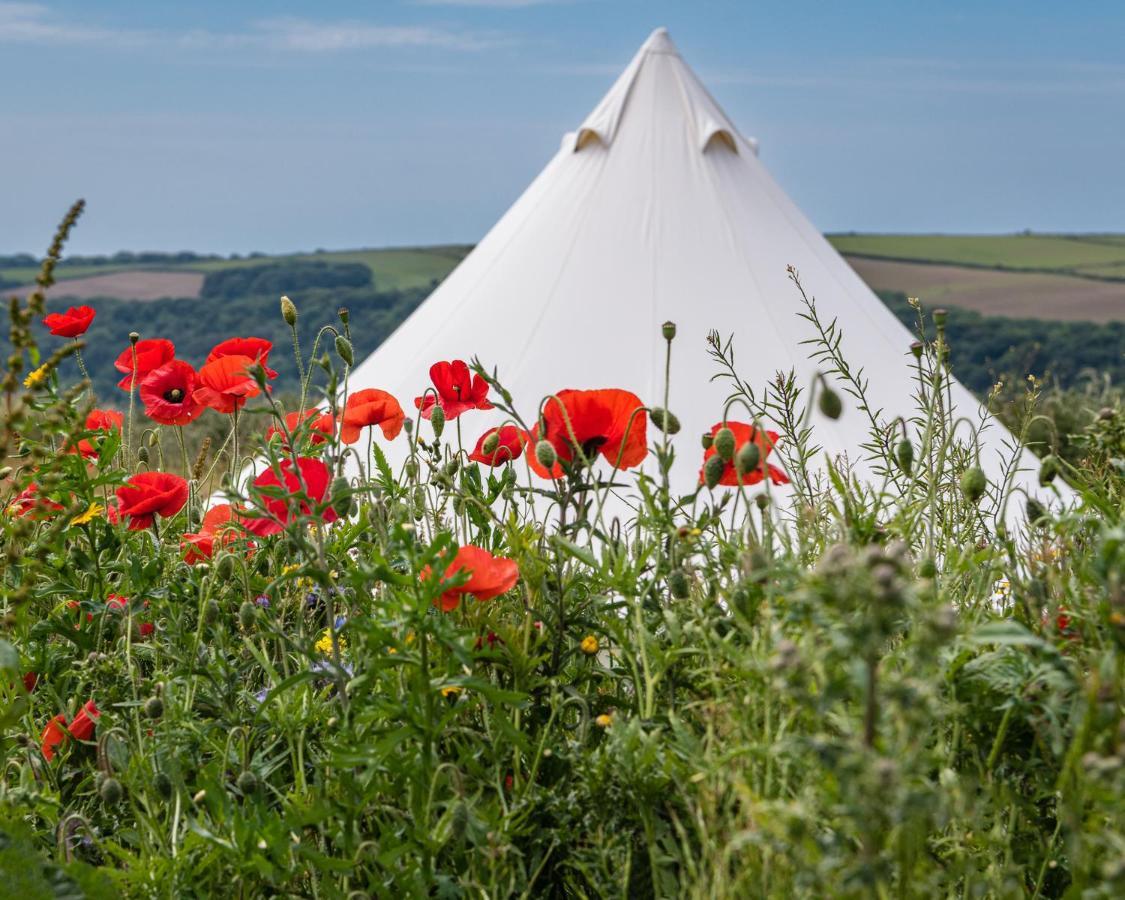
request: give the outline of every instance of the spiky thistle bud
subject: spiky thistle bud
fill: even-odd
[[[536,459],[545,469],[550,470],[554,467],[557,461],[557,453],[553,445],[548,441],[544,439],[539,441],[536,445],[535,450]]]
[[[665,321],[662,326],[662,334],[666,341],[671,341],[675,338],[677,329],[675,323],[671,321]]]
[[[735,466],[737,473],[744,477],[758,469],[761,459],[760,449],[754,441],[747,441],[735,456]]]
[[[280,299],[280,308],[283,319],[290,328],[295,328],[298,317],[298,311],[296,306],[292,300],[286,295],[282,295]]]
[[[718,485],[722,477],[726,467],[726,463],[719,455],[715,455],[708,458],[704,465],[704,482],[709,489],[712,489]]]
[[[435,404],[432,408],[430,421],[434,432],[435,438],[441,438],[446,420],[446,418],[443,407],[439,404]]]
[[[673,435],[679,432],[681,427],[679,420],[673,413],[661,407],[657,407],[650,410],[650,417],[653,425],[661,431],[665,432],[669,435]]]
[[[716,453],[723,461],[728,462],[733,458],[736,446],[736,440],[733,431],[728,427],[724,426],[715,433],[713,444]]]
[[[350,341],[342,335],[337,335],[335,339],[335,348],[338,355],[348,366],[352,366],[354,362],[353,350]]]
[[[960,480],[960,487],[963,494],[970,502],[976,503],[982,498],[987,488],[987,480],[983,471],[977,466],[972,466],[964,472]]]

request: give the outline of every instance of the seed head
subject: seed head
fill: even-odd
[[[676,335],[676,326],[674,322],[670,321],[665,321],[662,326],[662,334],[666,341],[672,341]]]

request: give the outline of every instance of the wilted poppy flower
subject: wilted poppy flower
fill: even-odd
[[[203,519],[199,533],[184,533],[181,543],[181,549],[184,554],[184,559],[189,565],[212,557],[216,543],[222,548],[238,539],[237,521],[231,504],[220,504],[209,509]]]
[[[527,432],[514,425],[509,424],[488,430],[479,438],[473,451],[469,456],[469,459],[494,467],[517,459],[523,452],[528,440]],[[490,437],[496,435],[496,441],[488,452],[485,448],[486,443],[491,444]]]
[[[445,591],[435,603],[446,613],[457,608],[465,595],[472,595],[477,601],[485,601],[501,595],[512,589],[518,581],[519,575],[517,564],[511,559],[494,556],[487,550],[471,545],[460,548],[450,565],[446,568],[443,579],[448,580],[463,571],[469,573],[468,582]]]
[[[48,513],[60,511],[64,508],[62,505],[40,495],[37,483],[32,482],[15,497],[7,508],[7,513],[21,517],[28,516],[39,518],[45,518]]]
[[[273,347],[272,342],[263,338],[253,337],[242,338],[236,337],[221,342],[212,349],[206,358],[205,363],[210,363],[222,357],[231,356],[244,356],[261,363],[269,380],[277,377],[278,373],[267,365],[268,357]]]
[[[332,414],[316,408],[311,408],[303,411],[290,413],[285,416],[285,430],[276,425],[271,425],[264,434],[267,442],[275,435],[281,435],[282,444],[285,449],[290,449],[284,439],[286,430],[291,435],[304,428],[306,436],[305,440],[313,445],[321,445],[331,438],[335,430],[335,421]]]
[[[253,484],[255,488],[282,488],[286,496],[269,496],[259,490],[258,495],[260,503],[268,513],[268,517],[244,519],[244,524],[247,530],[259,536],[266,536],[280,532],[290,520],[290,496],[300,494],[305,496],[317,505],[323,504],[332,476],[326,464],[317,458],[301,457],[298,461],[298,472],[294,472],[292,460],[287,459],[280,462],[281,479],[277,471],[278,466],[272,466],[257,477]],[[320,515],[324,522],[336,521],[337,513],[329,506]],[[308,515],[312,512],[308,501],[302,499],[299,507],[301,514]]]
[[[363,428],[376,425],[380,427],[386,439],[393,440],[402,429],[405,417],[402,408],[396,399],[387,392],[377,389],[364,389],[351,394],[348,398],[342,418],[341,440],[348,445],[358,441]]]
[[[249,369],[257,364],[251,357],[236,355],[220,356],[205,364],[197,374],[197,386],[194,392],[194,398],[197,403],[210,407],[221,413],[232,413],[243,406],[248,399],[261,393]]]
[[[114,364],[116,369],[125,375],[118,383],[119,388],[130,392],[134,384],[133,361],[134,350],[136,355],[136,372],[135,382],[138,386],[146,375],[173,359],[175,355],[175,347],[171,341],[164,339],[147,339],[138,341],[135,347],[126,348],[117,358]]]
[[[527,453],[531,468],[542,477],[560,478],[564,470],[563,464],[574,461],[576,448],[590,462],[598,453],[617,468],[626,469],[641,464],[647,453],[647,418],[643,404],[635,394],[621,389],[575,390],[567,389],[549,397],[542,409],[540,420],[532,430]],[[555,448],[559,461],[550,472],[536,459],[535,445],[544,438]]]
[[[43,323],[49,330],[52,335],[72,338],[80,336],[86,332],[94,319],[96,314],[93,308],[84,305],[76,307],[70,307],[63,313],[52,313],[43,318]]]
[[[762,482],[767,473],[773,485],[789,484],[789,478],[778,468],[766,462],[766,458],[775,445],[779,437],[778,433],[771,431],[760,432],[752,425],[740,422],[729,421],[724,424],[733,432],[735,439],[735,454],[727,463],[718,484],[726,486],[738,486],[740,483],[734,460],[743,446],[750,442],[757,443],[760,455],[759,468],[741,477],[741,484],[749,486]],[[718,452],[713,445],[704,452],[704,463]],[[711,434],[715,435],[725,426],[721,421],[712,427]],[[705,483],[702,468],[700,474],[700,484]]]
[[[197,373],[189,363],[181,360],[171,360],[146,375],[140,385],[140,395],[147,416],[160,424],[172,426],[181,426],[189,423],[199,416],[206,407],[197,401],[194,396],[197,385]]]
[[[131,477],[126,484],[116,490],[119,516],[129,518],[129,530],[141,530],[152,525],[157,514],[166,518],[174,515],[182,509],[188,499],[188,486],[185,480],[173,474],[160,472],[142,472]]]
[[[99,410],[95,409],[89,413],[85,421],[85,427],[87,431],[110,433],[114,431],[120,433],[122,430],[124,418],[120,412],[109,410]],[[83,457],[89,458],[98,457],[98,451],[87,438],[83,438],[69,452],[79,452]]]
[[[471,409],[492,409],[493,405],[487,398],[489,384],[478,374],[471,374],[467,365],[462,359],[449,362],[436,362],[430,369],[430,376],[437,393],[436,398],[431,391],[413,401],[420,410],[423,418],[430,419],[435,404],[440,405],[447,419],[452,419]]]

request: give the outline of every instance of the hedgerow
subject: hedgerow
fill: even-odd
[[[82,352],[81,335],[44,361],[31,334],[76,207],[60,229],[34,294],[11,305],[13,353],[3,380],[2,570],[0,867],[21,896],[1011,897],[1113,897],[1125,890],[1125,822],[1123,420],[1119,408],[1095,419],[1081,466],[1048,454],[1040,477],[1047,491],[1067,480],[1080,500],[1047,507],[987,482],[941,400],[949,376],[942,324],[916,347],[917,412],[910,422],[873,422],[864,453],[878,480],[864,480],[820,457],[809,413],[868,415],[861,385],[807,299],[813,354],[826,374],[809,386],[789,372],[762,386],[741,379],[730,342],[713,334],[709,348],[732,396],[698,451],[671,411],[621,390],[561,391],[545,399],[514,397],[482,363],[438,362],[414,409],[381,391],[345,389],[354,354],[346,310],[293,363],[302,378],[298,403],[285,409],[269,391],[272,342],[244,338],[220,343],[197,368],[134,336],[122,351],[129,412],[98,411],[87,384],[60,384],[59,362]],[[188,455],[182,432],[227,414],[227,446]],[[701,487],[684,498],[669,490],[670,470],[701,466]],[[477,438],[472,416],[494,404],[508,421]],[[409,442],[402,467],[388,464],[388,441]],[[296,336],[298,307],[283,299],[281,317]],[[1036,418],[1032,396],[1018,430],[1024,434]],[[239,421],[262,437],[246,447]]]

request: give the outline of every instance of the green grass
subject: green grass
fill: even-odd
[[[1125,264],[1125,236],[1119,235],[912,235],[836,234],[829,236],[830,242],[842,253],[904,260],[1024,270],[1097,273],[1116,264]]]

